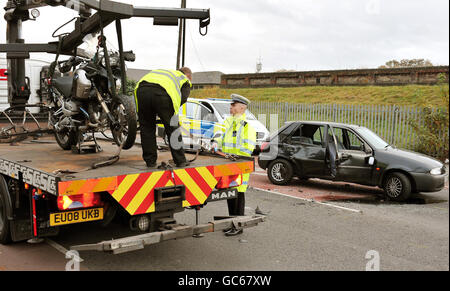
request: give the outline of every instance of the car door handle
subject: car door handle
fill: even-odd
[[[341,156],[341,160],[347,160],[353,156],[351,154],[343,153]]]

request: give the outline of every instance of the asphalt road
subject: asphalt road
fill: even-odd
[[[226,237],[221,233],[208,234],[201,238],[189,238],[157,244],[138,251],[117,255],[89,251],[80,253],[82,270],[168,270],[172,271],[245,270],[365,270],[367,265],[372,266],[374,250],[379,258],[379,270],[449,270],[449,186],[435,194],[418,194],[408,203],[394,203],[381,200],[377,193],[351,199],[332,201],[313,201],[300,197],[290,197],[265,191],[250,189],[247,194],[246,214],[254,214],[256,206],[267,214],[267,221],[254,228],[248,229],[239,237]],[[53,239],[57,244],[59,251],[47,244],[33,245],[22,243],[0,247],[0,270],[64,270],[68,261],[61,252],[61,247],[68,249],[71,244],[92,243],[119,237],[127,233],[127,229],[117,224],[101,230],[94,225],[80,225],[62,229],[59,237]],[[226,201],[208,204],[200,213],[200,222],[209,222],[214,215],[227,215]],[[188,210],[175,216],[179,222],[190,224],[195,223],[195,211]],[[335,191],[326,181],[322,186],[329,191]],[[300,182],[295,186],[295,189],[303,188]],[[336,191],[344,191],[337,184]],[[322,181],[314,181],[316,187]]]

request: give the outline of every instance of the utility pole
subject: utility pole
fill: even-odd
[[[182,67],[184,67],[185,61],[185,42],[186,24],[186,20],[184,19],[180,19],[179,26],[178,44],[177,59],[176,69],[178,69]],[[181,0],[181,8],[186,8],[186,0]]]

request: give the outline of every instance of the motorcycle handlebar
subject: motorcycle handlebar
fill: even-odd
[[[82,63],[84,61],[82,58],[76,57],[72,57],[67,60],[59,62],[58,63],[60,66],[60,70],[62,73],[66,73],[70,71],[73,68],[71,67],[75,67]]]

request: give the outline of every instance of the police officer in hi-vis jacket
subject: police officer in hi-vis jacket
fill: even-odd
[[[223,153],[236,155],[240,156],[251,157],[256,145],[256,131],[246,120],[246,115],[245,113],[250,102],[247,98],[236,94],[231,94],[232,101],[230,111],[231,116],[224,121],[225,132],[222,137],[213,141],[215,144],[214,146],[220,149]],[[245,207],[245,192],[247,191],[250,174],[242,174],[242,186],[237,187],[238,193],[238,198],[227,200],[229,213],[230,216],[243,216]],[[225,232],[225,235],[230,236],[241,234],[244,230],[231,229]]]

